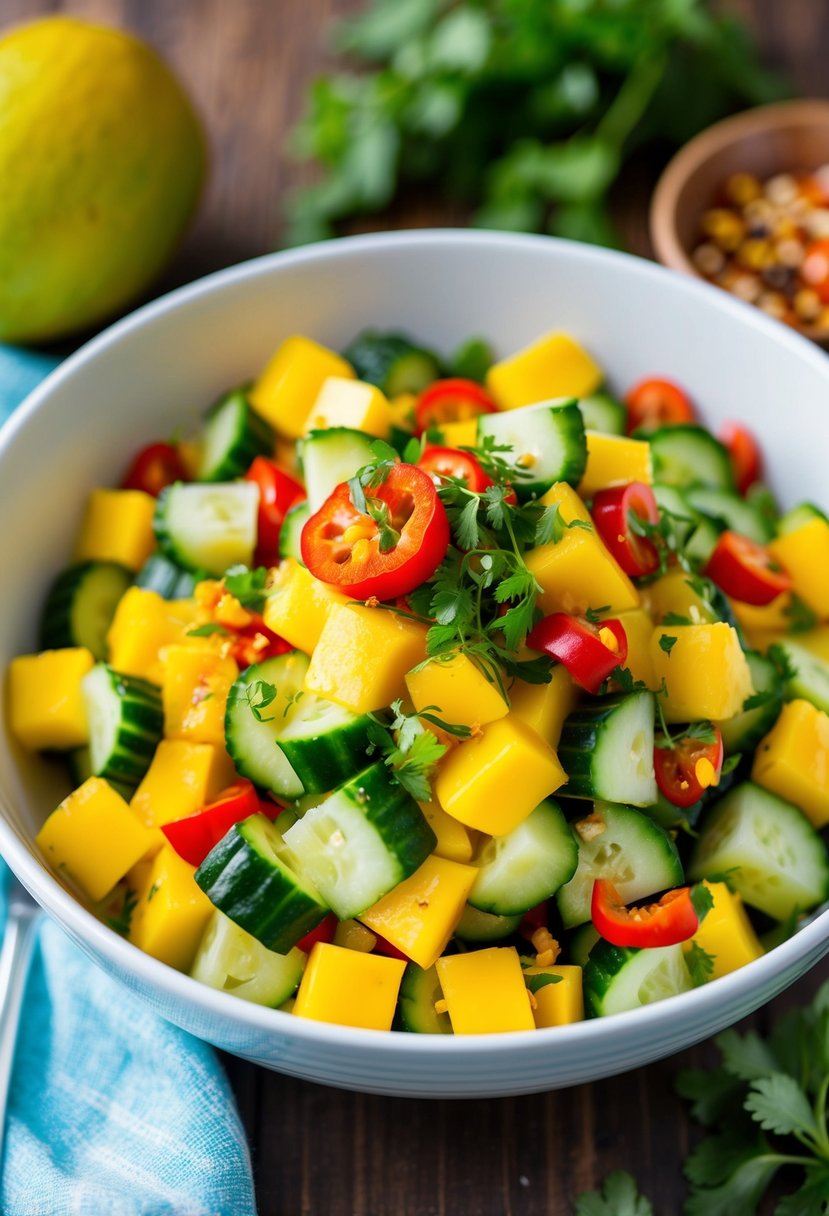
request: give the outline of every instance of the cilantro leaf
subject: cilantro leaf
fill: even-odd
[[[684,1209],[687,1216],[756,1216],[758,1204],[781,1165],[779,1157],[773,1153],[748,1158],[721,1184],[711,1187],[693,1187]]]
[[[223,581],[227,591],[239,601],[242,606],[258,613],[262,611],[266,598],[266,587],[268,575],[268,570],[264,567],[257,567],[251,570],[242,565],[230,567],[223,577]]]
[[[829,1167],[806,1170],[806,1183],[795,1193],[782,1199],[775,1208],[773,1216],[826,1216],[829,1199]]]
[[[767,1077],[761,1077],[751,1082],[749,1094],[745,1101],[745,1108],[760,1125],[762,1129],[781,1135],[797,1135],[806,1137],[813,1142],[821,1136],[810,1102],[800,1086],[791,1076],[783,1073],[775,1073]]]
[[[458,542],[463,549],[470,550],[477,548],[479,538],[478,518],[479,500],[477,496],[473,496],[467,502],[453,521],[453,529]]]
[[[685,962],[695,987],[701,987],[711,979],[716,957],[705,951],[697,942],[693,941],[684,956]]]
[[[635,1179],[625,1171],[614,1171],[606,1177],[600,1191],[587,1192],[579,1196],[576,1202],[574,1216],[653,1216],[653,1207],[647,1198],[639,1194]]]
[[[659,646],[661,650],[669,656],[673,648],[676,644],[678,640],[677,636],[662,634],[659,638]]]
[[[547,972],[533,975],[525,975],[524,978],[526,986],[531,993],[535,994],[550,984],[558,984],[564,977]]]
[[[764,1040],[754,1030],[742,1035],[732,1028],[721,1033],[715,1040],[722,1056],[724,1068],[733,1076],[744,1081],[751,1081],[767,1076],[776,1071],[777,1064],[773,1054]]]
[[[691,1102],[691,1114],[694,1119],[705,1126],[710,1126],[740,1107],[739,1097],[742,1091],[740,1083],[733,1075],[722,1068],[698,1070],[685,1069],[678,1073],[675,1082],[675,1089],[680,1096]]]
[[[225,627],[217,623],[213,622],[186,630],[186,635],[190,637],[206,637],[216,635],[229,635],[229,630]]]
[[[263,723],[273,720],[273,716],[264,716],[262,711],[272,704],[277,695],[277,688],[272,684],[260,679],[254,681],[245,688],[245,698],[249,708],[257,722]]]

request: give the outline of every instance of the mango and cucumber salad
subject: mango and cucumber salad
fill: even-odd
[[[370,331],[338,354],[301,335],[285,340],[253,383],[225,393],[191,439],[153,443],[133,457],[118,486],[92,490],[74,547],[44,602],[39,652],[14,658],[6,679],[10,726],[22,747],[65,757],[74,787],[36,837],[45,861],[85,902],[140,949],[212,987],[300,1016],[349,1026],[445,1035],[531,1030],[629,1010],[728,975],[785,938],[829,893],[829,519],[811,502],[782,513],[764,484],[757,440],[738,423],[713,436],[680,386],[651,377],[616,398],[593,356],[568,334],[553,333],[500,360],[481,339],[446,358],[396,333]]]

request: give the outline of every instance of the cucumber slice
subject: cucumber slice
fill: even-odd
[[[82,680],[81,687],[88,721],[90,766],[93,774],[130,787],[137,786],[147,770],[163,734],[163,714],[160,688],[136,676],[118,673],[104,663],[98,663]]]
[[[627,421],[627,408],[623,403],[605,391],[600,391],[580,399],[578,403],[585,429],[612,435],[625,436]]]
[[[676,844],[668,833],[645,814],[630,807],[596,803],[593,815],[576,827],[579,855],[577,868],[572,879],[559,890],[556,900],[565,928],[571,928],[590,921],[593,884],[599,878],[608,879],[614,884],[625,904],[682,884],[684,875]]]
[[[561,793],[567,797],[595,799],[646,807],[656,801],[657,793],[653,764],[654,729],[654,697],[650,691],[606,697],[580,707],[565,720],[558,748],[559,759],[569,779]]]
[[[777,535],[782,536],[794,531],[816,519],[828,522],[826,514],[812,502],[804,502],[787,511],[777,522]]]
[[[380,762],[362,772],[343,785],[318,806],[310,808],[285,834],[285,844],[295,858],[297,868],[313,882],[340,920],[356,918],[417,869],[434,848],[437,841],[418,804],[395,779],[385,764]]]
[[[275,434],[269,423],[252,409],[243,390],[236,389],[223,396],[212,408],[204,425],[197,477],[200,482],[225,482],[241,476],[246,472],[254,458],[259,455],[271,456],[275,447]]]
[[[468,897],[469,904],[478,909],[500,916],[512,916],[523,913],[554,894],[561,886],[572,878],[578,864],[578,847],[573,833],[557,804],[551,800],[545,800],[520,825],[506,836],[488,838],[473,862],[480,870]]]
[[[787,680],[785,688],[785,696],[786,700],[799,699],[807,700],[825,713],[829,713],[829,664],[792,639],[784,638],[774,644],[776,652],[784,657],[794,674]]]
[[[218,910],[272,951],[285,955],[328,914],[329,909],[308,877],[297,870],[278,830],[264,815],[256,814],[233,826],[207,856],[195,873],[195,880]]]
[[[646,436],[651,445],[655,481],[682,488],[697,485],[704,485],[727,491],[733,491],[734,487],[732,467],[727,449],[703,427],[689,424],[681,424],[659,428]]]
[[[798,912],[807,911],[823,901],[829,892],[829,859],[824,841],[799,809],[752,782],[746,782],[733,789],[715,804],[705,822],[691,861],[689,874],[695,880],[725,876],[730,887],[741,894],[746,903],[781,921]]]
[[[89,746],[74,749],[70,752],[65,753],[73,788],[75,789],[84,783],[93,773]],[[108,778],[108,782],[128,803],[135,791],[135,785],[127,784]]]
[[[712,521],[717,521],[725,528],[736,532],[751,539],[759,544],[765,544],[773,538],[774,530],[766,518],[757,508],[735,493],[704,486],[689,488],[686,492],[687,500],[693,508]]]
[[[755,695],[763,694],[767,699],[755,708],[741,713],[732,718],[717,723],[721,731],[726,755],[751,752],[773,725],[776,720],[783,702],[783,685],[779,674],[773,662],[756,652],[748,651],[745,656],[750,670]]]
[[[697,569],[703,569],[708,563],[720,536],[722,530],[710,519],[702,519],[690,534],[684,544],[684,553],[686,558]]]
[[[435,1013],[435,1002],[442,998],[442,993],[435,965],[425,970],[413,963],[408,963],[400,987],[395,1028],[407,1032],[431,1034],[453,1034],[451,1022],[447,1013]]]
[[[442,371],[440,361],[436,354],[417,345],[401,333],[385,333],[369,330],[361,332],[343,352],[343,357],[352,365],[359,379],[377,385],[388,397],[404,393],[418,393],[440,376]]]
[[[307,504],[310,515],[316,513],[337,486],[347,481],[356,474],[359,469],[376,461],[371,437],[355,429],[344,427],[333,427],[326,430],[313,430],[302,440],[300,449],[304,480],[308,495]]]
[[[501,916],[482,911],[467,904],[455,931],[455,936],[461,940],[474,943],[498,941],[510,936],[516,932],[521,922],[521,915]]]
[[[358,715],[309,691],[299,691],[297,698],[277,722],[276,740],[302,783],[306,794],[323,793],[333,789],[366,764],[369,743],[368,732],[371,719],[366,715]]]
[[[153,553],[135,577],[135,585],[154,592],[165,599],[170,600],[191,598],[196,584],[200,579],[200,574],[186,570],[161,553]]]
[[[256,542],[259,489],[254,482],[240,481],[223,483],[199,484],[176,483],[162,490],[157,503],[153,525],[158,545],[165,555],[188,570],[203,571],[211,575],[221,575],[232,565],[252,566]]]
[[[286,514],[279,535],[279,553],[280,559],[293,558],[299,565],[305,565],[301,555],[301,534],[305,523],[310,516],[310,510],[307,500],[302,500],[291,507]]]
[[[662,516],[669,516],[671,525],[679,543],[683,545],[701,521],[699,514],[691,508],[682,492],[674,486],[654,483],[652,489]]]
[[[40,648],[44,650],[77,647],[86,647],[97,661],[105,660],[107,653],[106,637],[118,602],[133,581],[133,575],[128,569],[116,563],[107,561],[87,561],[70,566],[60,574],[50,589],[43,608],[40,632]]]
[[[593,948],[601,938],[591,921],[578,927],[569,935],[567,943],[567,957],[572,964],[585,967],[589,956]]]
[[[556,482],[565,481],[576,486],[581,479],[587,462],[587,449],[584,425],[576,399],[563,399],[559,401],[547,401],[512,410],[479,415],[477,428],[478,442],[490,435],[498,443],[512,447],[512,459],[527,470],[528,476],[516,482],[515,489],[520,499],[527,500],[539,497]]]
[[[285,954],[273,952],[218,910],[213,913],[200,943],[190,974],[196,980],[218,990],[228,992],[247,1001],[275,1009],[295,993],[303,972],[307,956],[295,947]]]
[[[584,970],[584,989],[586,1010],[589,1016],[596,1017],[625,1012],[691,990],[693,983],[685,961],[682,945],[643,949],[617,947],[601,939],[591,951]]]

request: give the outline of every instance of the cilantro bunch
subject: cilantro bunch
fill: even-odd
[[[774,99],[782,94],[780,83],[761,68],[744,29],[736,20],[715,14],[712,0],[369,0],[363,12],[335,27],[334,44],[349,66],[312,84],[305,115],[294,134],[295,152],[322,167],[322,180],[294,195],[288,206],[287,241],[297,243],[333,236],[337,225],[348,217],[376,213],[414,189],[473,212],[473,223],[490,228],[545,231],[602,244],[618,243],[608,209],[608,194],[625,161],[642,145],[678,146],[706,125],[733,109]]]

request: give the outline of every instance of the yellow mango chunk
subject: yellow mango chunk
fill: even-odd
[[[714,902],[694,936],[685,946],[686,951],[691,949],[693,942],[714,958],[711,978],[715,979],[734,971],[760,957],[764,951],[744,907],[741,897],[731,891],[724,882],[709,882],[705,880],[704,884],[710,892]]]
[[[212,903],[196,883],[194,877],[195,869],[177,855],[170,845],[164,844],[144,874],[144,883],[136,893],[137,900],[130,924],[128,939],[144,952],[178,970],[190,972],[201,939],[214,910]]]
[[[82,647],[73,647],[14,657],[9,665],[7,689],[10,732],[29,750],[69,750],[88,743],[88,725],[81,687],[82,678],[91,670],[95,662],[91,652]]]
[[[497,947],[440,958],[435,963],[454,1034],[481,1034],[535,1029],[535,1022],[517,950],[509,947]]]
[[[347,362],[334,352],[303,336],[291,336],[282,343],[255,382],[249,394],[249,399],[254,408],[282,435],[295,439],[304,435],[306,419],[324,383],[329,377],[354,378],[354,371]]]
[[[583,977],[581,967],[571,965],[551,966],[544,967],[533,966],[523,969],[525,980],[532,976],[547,975],[557,977],[557,982],[545,984],[534,993],[533,1017],[536,1028],[540,1029],[574,1023],[584,1019]]]
[[[48,818],[36,837],[36,842],[51,866],[65,872],[93,902],[102,899],[152,846],[152,837],[125,801],[105,779],[91,777],[66,798]]]
[[[758,606],[747,604],[734,600],[729,601],[735,616],[749,643],[753,648],[764,652],[771,643],[790,631],[792,626],[793,600],[789,592],[778,596],[768,605]]]
[[[164,715],[164,733],[167,738],[181,738],[195,742],[212,743],[223,748],[225,739],[224,722],[228,693],[238,674],[238,666],[232,658],[219,655],[211,650],[185,645],[170,645],[164,651],[164,672],[162,684],[162,700]]]
[[[273,576],[273,580],[262,614],[265,625],[295,648],[311,655],[319,640],[332,606],[348,604],[351,600],[316,578],[306,569],[292,558],[288,558],[279,565]]]
[[[466,863],[472,860],[475,844],[474,835],[459,821],[446,813],[435,801],[419,804],[426,819],[436,836],[435,856],[460,863]]]
[[[679,567],[674,567],[655,579],[642,589],[642,603],[651,615],[655,624],[659,624],[666,615],[670,614],[687,618],[691,624],[701,624],[710,623],[716,619],[708,602],[693,586],[693,576]]]
[[[507,717],[486,726],[479,737],[466,740],[446,755],[440,763],[434,785],[436,797],[445,811],[471,828],[493,835],[506,835],[521,823],[541,801],[568,780],[554,750],[519,718],[510,713]]]
[[[665,680],[668,695],[662,698],[662,706],[667,722],[684,722],[706,719],[718,721],[732,717],[742,711],[743,704],[753,691],[750,671],[735,630],[726,623],[717,622],[709,624],[656,627],[651,640],[650,651],[657,687]]]
[[[648,485],[652,484],[653,474],[650,444],[645,441],[587,430],[586,434],[587,450],[587,464],[579,488],[579,494],[590,499],[598,491],[607,487],[639,482]]]
[[[575,520],[592,525],[592,519],[585,503],[575,489],[565,482],[557,482],[538,500],[542,506],[557,506],[563,523],[570,524]]]
[[[582,346],[565,333],[551,333],[540,338],[510,357],[493,365],[487,373],[486,386],[502,409],[511,409],[557,397],[582,397],[591,394],[602,384],[604,377],[602,370]]]
[[[415,408],[417,400],[417,394],[405,392],[396,395],[389,399],[390,421],[392,426],[405,431],[415,431]]]
[[[784,705],[778,720],[757,747],[751,778],[757,783],[800,808],[818,830],[829,823],[829,715],[804,700],[796,699]]]
[[[196,616],[196,603],[191,600],[167,601],[151,590],[134,586],[128,589],[117,605],[107,637],[108,657],[114,669],[125,674],[140,676],[161,686],[163,678],[162,652],[167,645],[183,641]]]
[[[471,727],[476,724],[485,724],[505,716],[509,708],[498,688],[467,655],[460,653],[444,658],[434,659],[404,677],[412,705],[419,711],[429,706],[436,707],[435,715],[447,723]]]
[[[462,864],[432,855],[416,871],[360,916],[360,920],[372,930],[382,936],[424,969],[431,967],[442,954],[460,919],[470,891],[478,874],[477,867]]]
[[[236,780],[235,770],[223,746],[177,739],[173,740],[165,739],[160,742],[147,771],[132,797],[130,804],[131,809],[148,828],[159,828],[165,824],[194,814]]]
[[[400,985],[406,964],[401,960],[343,948],[332,944],[318,942],[313,947],[297,994],[293,1012],[297,1016],[341,1025],[380,1030],[390,1030],[393,1019]]]
[[[582,615],[589,609],[605,608],[610,615],[637,607],[639,603],[638,591],[592,529],[574,528],[567,529],[560,540],[533,549],[526,555],[526,564],[542,588],[538,603],[545,616],[558,611]]]
[[[531,684],[517,679],[510,688],[511,714],[520,719],[553,748],[557,748],[564,720],[575,708],[579,694],[566,668],[557,663],[552,669],[550,682],[546,684]]]
[[[643,682],[648,688],[655,689],[659,686],[655,676],[650,649],[654,626],[651,616],[643,607],[616,614],[617,618],[623,626],[627,640],[627,656],[624,664],[630,671],[634,679]]]
[[[95,560],[117,562],[131,570],[138,571],[155,548],[153,521],[156,499],[140,490],[100,489],[91,491],[76,543],[74,557],[76,561]]]
[[[404,675],[426,657],[426,628],[418,623],[378,608],[349,604],[331,609],[311,659],[305,682],[306,689],[345,706],[357,713],[370,712],[389,705],[405,692]]]
[[[443,446],[452,448],[471,447],[477,446],[477,418],[442,423],[439,428],[442,436]]]
[[[777,538],[768,545],[768,552],[793,578],[793,592],[822,620],[829,619],[829,522],[823,519],[815,518],[786,534]]]
[[[324,381],[308,415],[305,425],[305,432],[333,427],[346,427],[359,430],[382,439],[387,439],[391,424],[391,410],[388,400],[379,388],[369,383],[339,376],[332,376]]]

